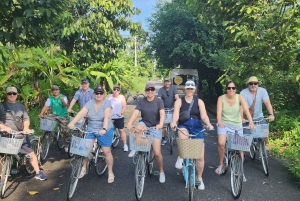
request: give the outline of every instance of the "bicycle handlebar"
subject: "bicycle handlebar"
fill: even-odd
[[[27,135],[25,134],[29,135],[34,133],[34,130],[32,129],[31,128],[29,133],[25,133],[24,131],[14,131],[14,130],[10,133],[5,130],[1,129],[0,128],[0,132],[5,132],[9,134],[14,135],[22,134]]]
[[[255,121],[252,122],[255,124],[262,122],[264,120],[269,120],[269,118],[262,118],[262,119]],[[247,121],[246,119],[246,123],[249,123],[248,119]]]
[[[193,137],[197,136],[204,131],[211,131],[211,130],[207,128],[207,127],[198,132],[199,133],[193,134],[186,134],[181,130],[177,127],[173,128],[177,131],[179,131],[184,135],[189,137]],[[214,130],[213,128],[212,130]]]
[[[230,126],[227,124],[223,123],[225,127],[227,127],[231,129],[232,130],[236,131],[240,131],[244,129],[245,127],[245,129],[249,129],[249,127],[247,126],[243,127],[243,126],[239,128],[234,128]],[[219,126],[218,123],[215,125]]]

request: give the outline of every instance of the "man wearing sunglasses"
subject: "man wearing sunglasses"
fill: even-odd
[[[51,88],[52,96],[49,97],[46,101],[44,107],[43,106],[41,113],[37,116],[40,118],[44,115],[45,111],[50,107],[53,114],[54,115],[59,117],[61,117],[57,119],[59,122],[62,135],[64,140],[68,141],[70,137],[69,134],[69,130],[67,126],[69,122],[67,107],[68,101],[66,96],[60,93],[59,87],[57,85],[53,85]],[[65,147],[65,151],[68,152],[68,147]]]
[[[6,130],[9,134],[13,131],[22,131],[29,134],[30,132],[29,128],[30,120],[26,109],[24,105],[16,101],[18,94],[16,87],[7,87],[6,92],[6,101],[0,104],[0,129]],[[19,153],[25,154],[30,156],[30,162],[36,173],[35,179],[44,180],[48,178],[40,171],[37,159],[33,149],[32,148],[28,135],[22,135],[23,134],[15,136],[19,139],[24,139],[22,146]],[[1,169],[1,163],[0,165],[0,171]]]
[[[169,78],[165,78],[164,81],[164,87],[160,88],[158,92],[158,96],[157,97],[162,99],[163,100],[165,109],[172,109],[174,108],[174,104],[177,99],[179,99],[179,96],[176,87],[172,85],[171,79]],[[162,138],[161,145],[165,145],[166,142],[165,135],[166,130],[164,129],[163,128],[162,134]]]
[[[255,121],[261,120],[264,117],[262,109],[262,104],[264,103],[268,111],[269,115],[268,114],[269,121],[274,121],[275,117],[274,116],[273,109],[268,93],[264,88],[258,86],[261,84],[261,81],[258,81],[257,77],[253,76],[249,78],[247,83],[248,87],[240,92],[240,93],[244,98],[245,99],[249,109],[251,105],[254,104],[254,108],[253,119]],[[245,122],[245,119],[243,119],[243,122]]]

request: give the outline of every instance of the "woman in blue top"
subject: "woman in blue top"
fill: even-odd
[[[92,132],[86,135],[86,139],[94,140],[96,138],[103,151],[108,169],[108,183],[114,182],[114,174],[112,169],[113,167],[113,156],[111,152],[111,145],[113,137],[114,130],[113,125],[110,119],[111,115],[111,104],[109,100],[105,99],[104,90],[102,87],[99,86],[94,89],[94,99],[93,99],[86,103],[84,107],[80,111],[69,124],[68,126],[70,129],[74,129],[75,124],[81,119],[88,115],[88,123],[86,131]],[[84,161],[83,167],[80,176],[80,178],[84,176],[86,172],[87,157]]]

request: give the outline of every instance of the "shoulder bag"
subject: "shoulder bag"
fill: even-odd
[[[189,119],[190,119],[190,111],[192,107],[194,102],[194,98],[193,98],[191,103],[188,109],[189,110],[184,111],[179,114],[179,124],[181,124],[185,122]]]
[[[22,131],[24,127],[23,122],[21,118],[14,115],[13,115],[12,111],[11,111],[6,103],[7,102],[2,102],[3,105],[7,113],[8,113],[12,116],[14,123],[20,132],[21,131]]]

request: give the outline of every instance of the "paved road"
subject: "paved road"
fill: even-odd
[[[11,183],[4,200],[15,201],[24,200],[35,201],[55,201],[66,200],[67,186],[71,168],[70,161],[64,153],[59,151],[54,145],[50,150],[49,157],[44,165],[48,179],[47,181],[39,181],[25,174],[18,174]],[[283,165],[282,161],[272,156],[269,157],[270,169],[270,176],[265,179],[262,169],[261,163],[257,160],[253,161],[247,155],[244,166],[245,173],[248,180],[243,186],[243,190],[241,196],[238,200],[281,201],[285,200],[292,201],[300,200],[300,187],[296,183],[292,176]],[[134,164],[131,158],[127,157],[128,153],[122,151],[122,141],[119,146],[113,150],[114,162],[115,182],[112,184],[107,184],[107,175],[100,177],[96,175],[93,169],[84,178],[80,179],[77,189],[74,196],[74,201],[90,200],[111,201],[135,201],[134,188]],[[166,176],[166,183],[160,185],[158,177],[155,173],[151,178],[146,178],[143,200],[148,201],[176,200],[180,201],[187,200],[187,191],[184,187],[184,182],[181,171],[175,169],[174,166],[176,160],[177,152],[172,155],[169,154],[169,146],[165,145],[162,148],[164,159],[164,165]],[[231,195],[230,184],[230,176],[228,173],[224,176],[219,176],[214,173],[218,161],[217,150],[217,136],[215,132],[206,133],[206,163],[203,177],[206,189],[203,191],[195,190],[195,200],[227,201],[234,200]],[[136,106],[129,104],[125,116],[127,120]],[[26,192],[32,190],[40,192],[35,195],[30,195]],[[216,122],[215,116],[209,114],[212,123]],[[214,110],[214,105],[212,105],[207,109]],[[161,83],[155,82],[156,86],[161,86]],[[156,165],[154,170],[158,171]]]

